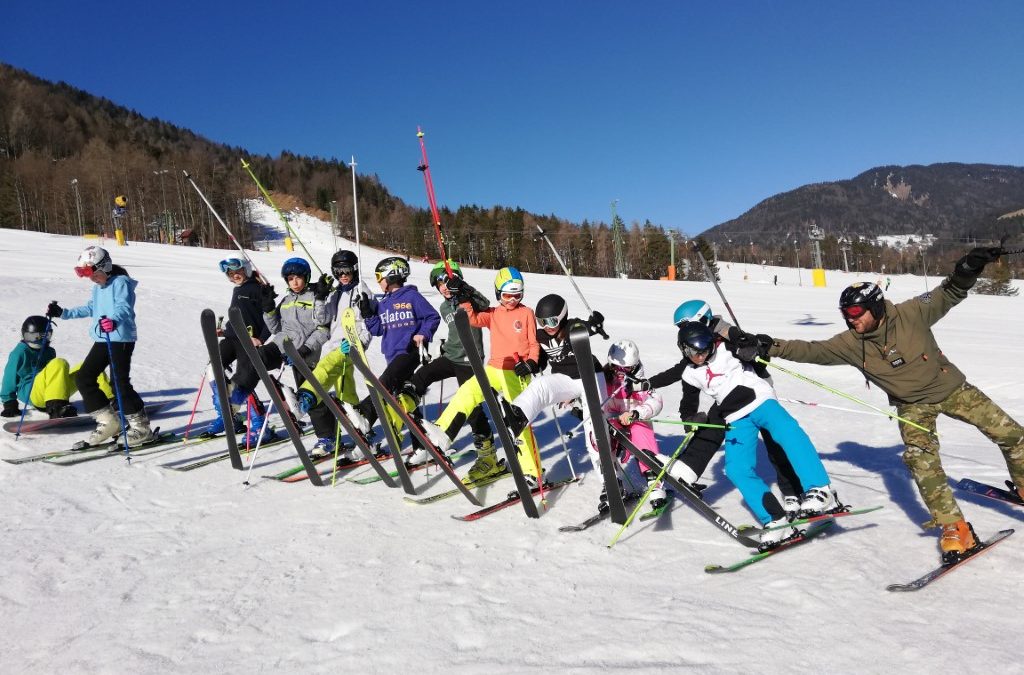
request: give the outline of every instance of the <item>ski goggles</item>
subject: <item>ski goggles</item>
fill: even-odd
[[[509,301],[514,300],[518,301],[522,300],[523,296],[523,292],[512,293],[508,293],[502,292],[500,295],[502,301]]]
[[[551,317],[539,318],[538,316],[537,321],[538,325],[542,328],[555,328],[559,325],[560,321],[560,317]]]
[[[707,357],[710,354],[711,348],[710,346],[702,349],[688,345],[684,345],[681,350],[685,357],[690,358],[701,356]]]
[[[238,258],[231,258],[220,261],[219,266],[222,272],[223,273],[244,271],[245,262]]]
[[[96,270],[96,266],[88,265],[83,266],[76,266],[74,269],[78,277],[84,278],[88,278],[92,276]]]
[[[863,305],[852,305],[845,307],[839,309],[846,319],[857,319],[864,315],[869,309]]]
[[[355,271],[354,267],[350,266],[339,266],[332,268],[332,272],[336,278],[344,275],[350,276],[354,275]]]

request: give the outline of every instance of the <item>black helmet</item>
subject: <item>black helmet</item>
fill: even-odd
[[[44,340],[49,341],[52,334],[52,324],[43,316],[34,315],[28,317],[23,323],[21,329],[23,341],[35,350],[41,347]]]
[[[708,361],[714,355],[716,348],[716,339],[714,333],[706,326],[698,322],[685,322],[679,326],[677,345],[684,357],[688,358],[698,354],[705,353]]]
[[[538,326],[542,328],[554,328],[559,326],[565,319],[567,315],[567,303],[561,296],[554,294],[550,294],[541,298],[538,302],[535,309],[535,314]]]
[[[353,283],[358,282],[359,278],[358,259],[355,253],[349,250],[342,249],[337,251],[331,258],[331,269],[333,276],[337,278],[343,272],[351,272],[353,276]]]
[[[846,308],[855,307],[862,307],[870,311],[876,319],[881,319],[884,315],[885,310],[882,290],[875,283],[867,282],[858,282],[844,289],[840,297],[839,307],[845,318],[856,318],[860,313],[848,313]]]
[[[389,284],[401,282],[403,285],[410,275],[410,266],[406,259],[396,256],[392,256],[383,259],[376,265],[375,272],[378,281],[386,279]]]

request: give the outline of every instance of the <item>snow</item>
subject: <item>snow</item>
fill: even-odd
[[[707,576],[703,565],[738,561],[747,552],[681,503],[659,521],[633,525],[612,550],[606,547],[617,527],[607,523],[575,535],[557,531],[592,514],[601,485],[577,437],[569,441],[573,460],[585,480],[554,495],[540,520],[530,521],[518,507],[470,524],[449,518],[473,510],[460,496],[427,507],[406,504],[400,490],[342,482],[332,488],[255,479],[297,463],[287,444],[260,453],[251,487],[225,462],[187,473],[167,471],[161,464],[214,451],[214,443],[125,461],[117,457],[71,467],[0,463],[3,516],[0,540],[0,659],[6,672],[559,672],[870,672],[1011,671],[1019,659],[1008,638],[1020,629],[1022,542],[1015,538],[918,594],[892,594],[885,585],[915,578],[938,562],[935,533],[918,529],[928,516],[904,467],[896,424],[781,372],[774,377],[780,396],[849,410],[785,404],[812,436],[843,500],[856,506],[885,505],[881,511],[840,521],[836,533],[731,575]],[[139,340],[131,375],[145,400],[174,399],[176,406],[155,421],[166,430],[185,426],[206,359],[196,319],[205,306],[224,314],[232,290],[215,264],[231,252],[131,242],[125,249],[108,242],[114,259],[138,279]],[[812,288],[809,271],[722,263],[722,288],[744,328],[791,338],[825,338],[844,328],[835,306],[840,289],[860,276],[828,271],[828,288]],[[1014,346],[1024,327],[1024,297],[971,297],[935,327],[939,343],[971,379],[1017,419],[1024,419],[1023,367]],[[0,229],[4,299],[0,312],[0,349],[13,348],[24,316],[43,312],[50,299],[69,307],[87,301],[90,284],[71,270],[85,240]],[[580,278],[578,283],[593,307],[605,313],[610,336],[636,340],[649,375],[677,361],[672,313],[679,301],[699,296],[724,309],[711,284]],[[973,429],[943,417],[939,424],[947,473],[999,484],[1007,475],[998,449]],[[1020,524],[1024,510],[958,493],[968,518],[982,535]],[[884,408],[884,394],[865,387],[856,369],[781,364]],[[706,475],[708,501],[735,524],[753,521],[715,462]],[[13,437],[0,436],[0,457],[15,457],[64,446],[82,435]],[[89,348],[85,320],[60,322],[54,333],[57,352],[75,362]],[[554,291],[568,297],[573,315],[584,311],[565,277],[525,274],[528,303]],[[569,474],[553,423],[546,416],[535,426],[552,479]],[[326,268],[334,239],[316,222],[302,222],[299,233],[320,266]],[[275,240],[270,251],[251,254],[259,267],[280,287],[277,270],[290,254]],[[887,296],[898,302],[925,290],[921,277],[894,276]],[[435,305],[441,299],[426,283],[429,265],[412,261],[413,280]],[[413,476],[422,493],[449,488],[442,474]],[[658,425],[666,453],[678,445],[679,427]],[[470,283],[489,290],[494,271],[468,269]],[[487,503],[502,498],[513,484],[508,480],[480,492]],[[674,419],[680,388],[666,388],[665,418]],[[363,247],[363,268],[369,271],[383,254]],[[205,392],[196,418],[205,422],[214,412]],[[439,391],[436,385],[426,398],[433,417]],[[609,344],[595,338],[594,351],[601,357]],[[260,213],[261,221],[273,227],[277,217]],[[372,366],[384,365],[374,343]]]

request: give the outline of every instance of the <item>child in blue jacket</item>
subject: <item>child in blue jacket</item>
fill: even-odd
[[[136,298],[135,291],[138,282],[130,277],[124,268],[113,264],[109,253],[101,247],[89,246],[80,256],[75,271],[79,277],[90,279],[94,284],[91,298],[86,305],[64,309],[55,301],[50,303],[46,313],[46,317],[69,319],[92,317],[90,333],[94,343],[75,376],[75,382],[82,396],[86,412],[94,417],[97,426],[87,439],[88,445],[96,445],[116,437],[122,429],[118,413],[97,382],[97,377],[110,364],[115,378],[115,390],[120,394],[123,418],[129,427],[126,435],[129,447],[140,445],[155,439],[142,400],[130,382],[131,360],[137,336],[134,307]],[[109,336],[113,362],[108,355],[107,340]]]

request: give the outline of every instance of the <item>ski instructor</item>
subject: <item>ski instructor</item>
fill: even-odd
[[[972,526],[966,522],[949,486],[939,455],[939,442],[935,433],[937,416],[943,414],[974,426],[1001,449],[1017,493],[1024,498],[1024,428],[967,380],[964,374],[946,358],[938,346],[930,327],[966,297],[987,264],[996,261],[1003,253],[1002,247],[974,248],[956,263],[953,273],[943,281],[939,289],[898,304],[884,300],[881,289],[874,283],[856,283],[842,291],[839,308],[850,330],[823,341],[779,340],[766,335],[742,335],[746,358],[752,359],[757,355],[778,357],[798,362],[831,365],[849,364],[862,370],[865,378],[885,391],[899,415],[926,428],[927,432],[900,422],[900,432],[906,448],[902,460],[908,466],[932,518],[924,527],[941,527],[940,547],[944,563],[955,562],[978,545]]]

